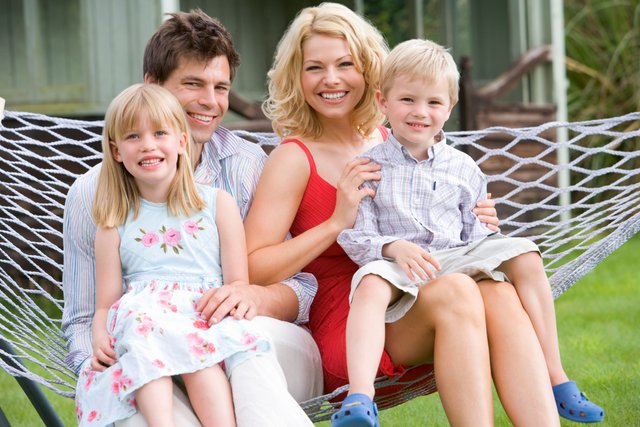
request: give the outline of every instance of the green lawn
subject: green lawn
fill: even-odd
[[[598,426],[625,427],[640,426],[640,337],[637,329],[640,324],[640,291],[636,277],[636,269],[640,251],[640,236],[637,236],[617,251],[556,301],[561,346],[565,368],[572,379],[576,380],[587,393],[606,410],[605,421]],[[383,426],[448,426],[446,418],[436,395],[430,395],[382,412],[380,419]],[[13,426],[37,426],[42,424],[13,379],[4,372],[0,373],[0,405]],[[73,401],[48,393],[52,398],[52,403],[61,416],[65,425],[74,425]],[[510,426],[509,422],[497,401],[495,407],[497,426]],[[564,420],[562,426],[575,426],[579,425]],[[325,421],[317,426],[327,427],[331,424]]]

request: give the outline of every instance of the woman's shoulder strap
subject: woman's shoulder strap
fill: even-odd
[[[307,146],[301,141],[297,139],[293,138],[287,138],[282,141],[281,144],[293,143],[302,149],[306,156],[310,166],[310,170],[313,175],[317,173],[315,162],[311,153]]]
[[[383,125],[380,125],[377,127],[382,137],[383,141],[387,141],[386,140],[389,134],[389,130]]]

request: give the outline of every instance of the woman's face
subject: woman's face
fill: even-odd
[[[308,104],[321,118],[338,119],[348,118],[363,96],[365,88],[365,82],[363,74],[357,70],[346,41],[341,38],[315,34],[308,38],[302,45],[303,59],[301,74],[301,84],[305,100]]]

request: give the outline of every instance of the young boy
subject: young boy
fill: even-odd
[[[564,372],[560,359],[552,294],[537,247],[529,239],[508,237],[492,232],[481,223],[471,211],[477,201],[486,198],[486,178],[468,155],[447,145],[442,129],[458,99],[459,72],[451,55],[442,47],[428,40],[409,40],[398,45],[390,54],[383,69],[381,90],[377,94],[377,100],[393,131],[386,143],[378,145],[363,155],[382,166],[380,181],[370,181],[377,195],[362,200],[354,228],[341,232],[337,241],[360,267],[352,280],[351,305],[347,326],[347,357],[350,385],[348,401],[334,419],[334,425],[360,417],[357,403],[364,402],[363,407],[371,406],[376,370],[383,349],[385,329],[383,322],[393,322],[404,316],[416,300],[421,285],[438,276],[450,273],[465,273],[477,281],[490,280],[513,283],[541,343],[558,409],[563,417],[582,422],[597,422],[603,419],[603,410],[586,399]],[[364,414],[362,422],[347,425],[377,425],[376,417]]]

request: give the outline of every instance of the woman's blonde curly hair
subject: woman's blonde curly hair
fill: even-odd
[[[379,110],[375,101],[375,92],[379,89],[381,73],[384,60],[388,52],[388,48],[384,39],[377,29],[365,19],[343,5],[327,2],[315,7],[308,7],[300,11],[279,42],[272,67],[268,74],[268,83],[269,95],[262,106],[265,115],[272,120],[273,129],[281,137],[296,135],[313,138],[319,138],[324,131],[315,111],[305,101],[300,80],[303,60],[302,44],[313,35],[322,35],[344,39],[354,60],[357,70],[363,73],[365,84],[365,90],[362,98],[350,116],[352,124],[365,138],[383,121],[383,116]]]

